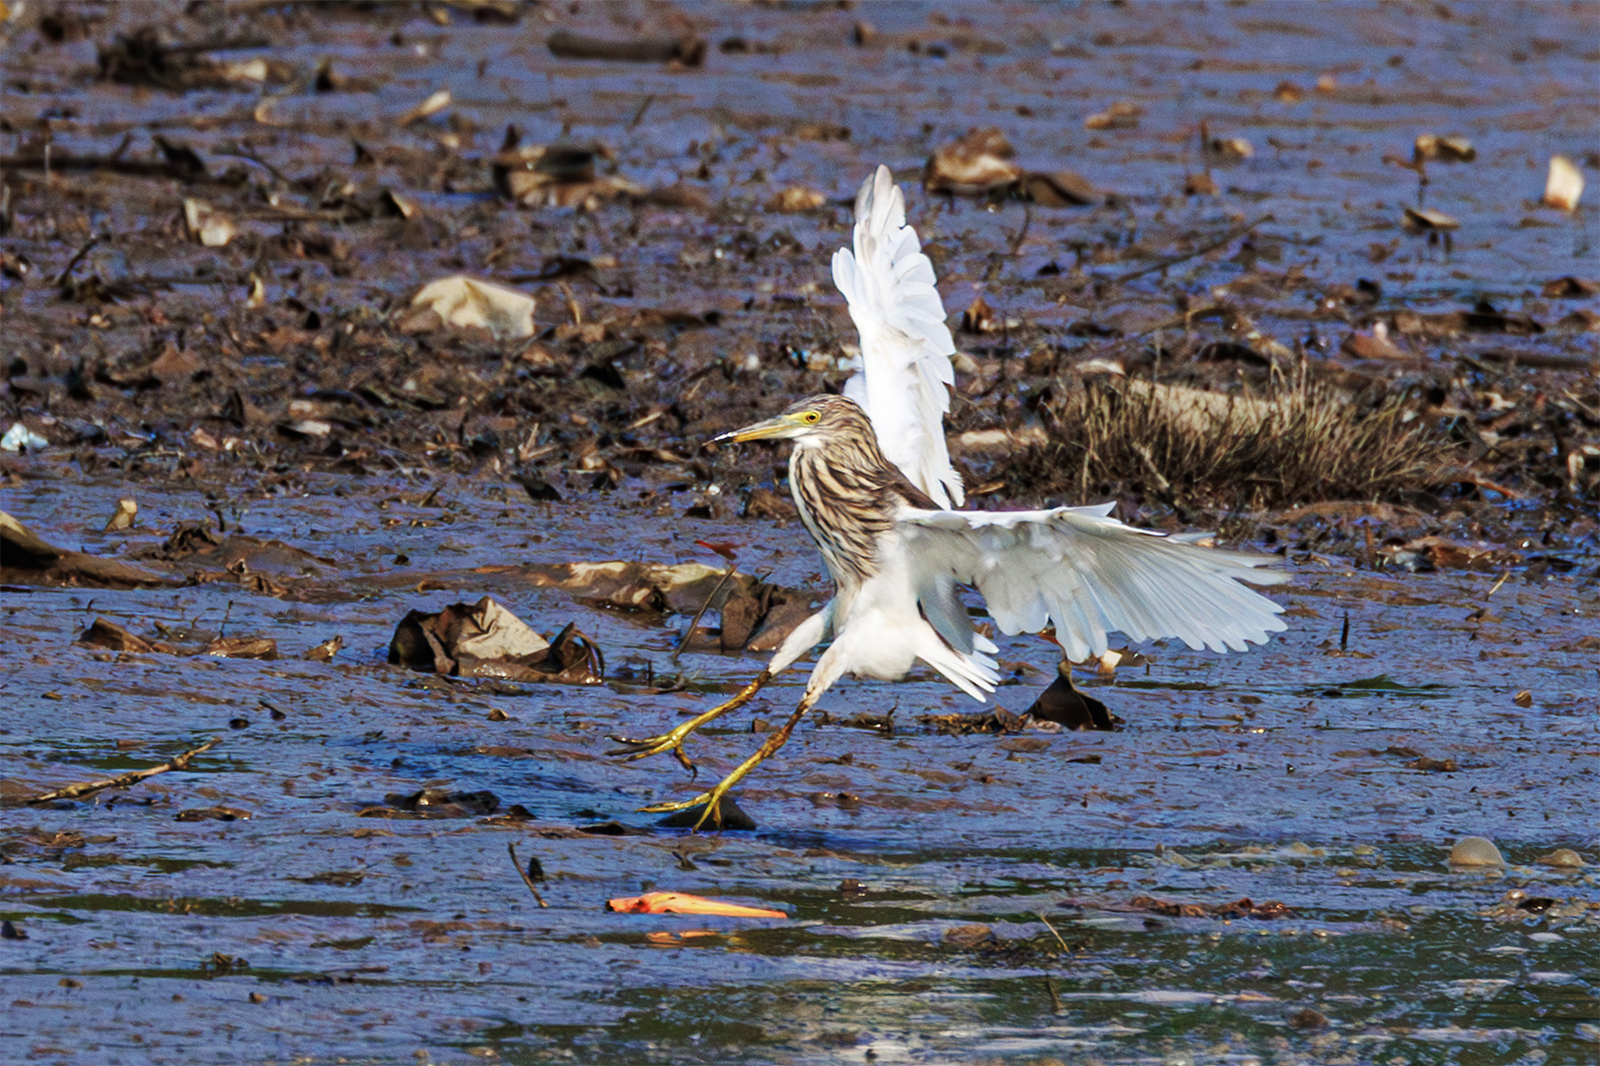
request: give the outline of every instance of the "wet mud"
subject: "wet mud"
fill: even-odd
[[[1549,154],[1593,170],[1594,15],[1583,6],[601,7],[462,3],[411,5],[28,6],[4,24],[4,416],[38,438],[0,457],[5,532],[0,738],[0,1059],[45,1062],[1108,1062],[1586,1063],[1599,1043],[1600,556],[1594,514],[1600,462],[1592,218],[1540,205]],[[610,759],[611,735],[653,735],[735,691],[760,671],[762,630],[828,595],[821,563],[789,508],[774,452],[701,450],[703,439],[843,380],[849,321],[826,276],[856,182],[880,160],[909,184],[938,147],[985,126],[1001,129],[1017,167],[990,198],[911,194],[952,315],[969,309],[950,436],[982,507],[1116,498],[1131,522],[1207,526],[1286,558],[1289,631],[1245,656],[1149,645],[1109,676],[1079,668],[1075,685],[1122,721],[1117,731],[1066,731],[1021,718],[1056,676],[1056,648],[1036,638],[1005,639],[994,729],[949,728],[979,706],[933,677],[843,684],[736,796],[755,828],[694,836],[635,809],[690,796],[743,759],[800,699],[802,670],[690,742],[697,783],[669,759]],[[1295,381],[1426,431],[1428,466],[1360,497],[1304,490],[1249,497],[1143,470],[1072,428],[1095,389],[1141,404],[1178,388],[1278,402]],[[488,597],[573,658],[519,646],[521,672],[486,672],[446,626],[391,663],[397,626]],[[464,273],[535,297],[533,336],[418,322],[407,302],[426,282]],[[606,902],[664,890],[787,912],[787,919],[619,912]],[[1419,134],[1465,137],[1476,158],[1412,166]],[[1075,207],[1069,168],[1102,195]],[[1460,222],[1431,235],[1405,208]]]

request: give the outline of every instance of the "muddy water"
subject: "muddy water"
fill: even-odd
[[[645,490],[699,475],[632,469],[620,488],[538,505],[489,465],[455,472],[435,456],[394,454],[380,473],[333,475],[279,441],[194,483],[168,477],[195,417],[181,410],[112,418],[93,474],[58,449],[8,462],[3,507],[55,543],[113,556],[213,514],[327,560],[276,574],[315,593],[272,598],[224,582],[166,591],[5,590],[0,774],[8,797],[148,766],[221,736],[191,768],[77,803],[0,807],[0,914],[26,937],[0,941],[0,1060],[54,1062],[1164,1062],[1589,1063],[1600,1040],[1597,782],[1600,744],[1594,537],[1576,534],[1569,573],[1375,573],[1312,555],[1285,592],[1292,630],[1253,654],[1220,658],[1167,646],[1111,683],[1079,678],[1128,722],[1117,734],[942,737],[916,719],[974,706],[940,682],[846,683],[739,796],[761,829],[718,836],[577,833],[607,821],[649,830],[637,807],[695,791],[675,764],[607,760],[608,733],[656,733],[752,677],[760,658],[672,652],[688,619],[604,612],[486,565],[587,559],[708,560],[695,539],[740,541],[743,568],[821,591],[820,565],[798,526],[682,517],[690,492],[638,502]],[[932,146],[975,125],[1001,125],[1030,166],[1072,165],[1126,200],[1080,212],[998,211],[912,199],[954,310],[981,286],[1002,310],[1054,328],[1079,316],[1033,281],[1047,263],[1071,267],[1074,241],[1159,255],[1185,235],[1272,214],[1263,246],[1326,282],[1373,275],[1420,309],[1490,300],[1553,318],[1530,293],[1551,276],[1593,273],[1592,224],[1537,209],[1547,154],[1593,149],[1594,13],[1582,5],[1037,7],[684,8],[715,49],[699,72],[552,60],[542,43],[551,28],[615,34],[676,27],[660,8],[532,9],[518,25],[437,24],[417,9],[330,11],[273,56],[379,81],[371,94],[285,93],[258,123],[255,93],[143,91],[91,80],[95,43],[155,19],[199,40],[240,28],[132,3],[115,7],[90,41],[38,47],[30,30],[6,44],[5,113],[59,111],[58,150],[111,153],[125,130],[180,129],[209,155],[241,136],[296,175],[349,164],[349,138],[424,147],[445,124],[397,130],[386,120],[448,84],[469,155],[493,151],[502,125],[608,141],[623,172],[648,185],[700,179],[736,207],[704,216],[667,211],[517,212],[492,200],[483,176],[414,190],[450,227],[431,249],[402,251],[351,232],[348,267],[265,271],[269,313],[294,296],[328,315],[387,305],[428,276],[487,263],[512,274],[558,252],[623,258],[633,287],[609,304],[721,309],[715,354],[769,352],[816,317],[772,299],[823,284],[839,218],[761,216],[752,205],[792,181],[844,196],[873,162],[912,174]],[[24,201],[9,246],[56,271],[95,229],[119,233],[85,262],[103,276],[221,270],[218,286],[181,288],[162,305],[176,323],[239,310],[251,260],[170,240],[177,191],[144,183],[67,203]],[[449,684],[387,666],[383,652],[402,615],[493,593],[546,634],[572,621],[604,647],[612,684],[587,688]],[[46,285],[6,289],[7,355],[60,358],[131,342],[119,308],[104,335]],[[1238,278],[1239,264],[1205,257],[1124,287],[1096,314],[1131,330],[1171,315],[1173,288],[1198,293]],[[95,617],[186,646],[223,634],[277,639],[279,661],[117,654],[73,643]],[[604,901],[661,887],[784,907],[789,921],[617,916]],[[748,726],[785,715],[804,683],[798,672],[691,748],[706,778],[730,769],[759,742]],[[1254,157],[1217,170],[1220,199],[1180,198],[1199,120],[1255,144]],[[1381,161],[1424,131],[1468,135],[1481,159],[1416,177]],[[999,702],[1020,713],[1054,670],[1048,645],[1017,639],[1002,649],[1016,680]],[[414,819],[390,801],[426,788],[495,794],[497,813]],[[1451,253],[1395,228],[1418,199],[1463,221]],[[1307,329],[1304,293],[1263,296],[1256,318],[1287,341]],[[1448,849],[1466,834],[1493,837],[1508,866],[1452,869]],[[1120,100],[1145,108],[1138,130],[1089,133],[1082,119]],[[763,386],[786,396],[821,387],[817,377],[769,359]],[[799,241],[753,262],[731,254],[743,229]],[[1144,901],[1223,906],[1247,898],[1275,917],[1186,914]],[[1492,341],[1593,356],[1592,334]],[[506,844],[546,873],[541,909],[516,875]],[[849,140],[795,141],[794,127],[819,120],[849,126]],[[123,495],[141,502],[132,532],[98,532]],[[898,44],[857,50],[846,42],[858,17]],[[7,395],[19,412],[69,402],[60,390]],[[336,634],[345,646],[327,665],[297,657]],[[777,54],[723,55],[714,46],[737,35]],[[1540,864],[1557,847],[1581,852],[1583,869]],[[841,723],[894,711],[888,734]],[[362,181],[402,181],[404,168],[385,163]]]
[[[807,725],[740,796],[762,827],[752,834],[588,836],[570,830],[610,820],[649,828],[642,803],[691,794],[691,783],[666,760],[620,765],[603,757],[609,732],[653,733],[759,669],[753,656],[684,655],[688,693],[639,694],[626,686],[499,693],[469,684],[431,684],[383,661],[393,623],[405,612],[495,593],[546,632],[574,620],[621,666],[666,676],[683,619],[638,619],[468,572],[470,565],[538,551],[530,535],[607,546],[599,555],[654,560],[683,557],[698,524],[660,521],[620,531],[604,506],[509,504],[451,485],[426,508],[381,502],[414,489],[325,483],[297,498],[250,501],[243,528],[343,561],[335,602],[289,603],[217,585],[155,593],[44,589],[5,596],[13,664],[4,682],[7,778],[41,788],[153,764],[216,734],[224,739],[195,766],[95,800],[0,812],[8,855],[1,912],[28,934],[5,944],[8,1048],[43,1061],[256,1061],[330,1057],[650,1061],[1051,1061],[1091,1051],[1097,1060],[1581,1062],[1594,1020],[1595,872],[1538,865],[1558,846],[1595,856],[1596,682],[1593,653],[1562,651],[1594,630],[1600,594],[1567,578],[1496,585],[1496,574],[1385,577],[1307,566],[1286,596],[1296,624],[1261,652],[1224,658],[1158,647],[1153,664],[1092,688],[1129,721],[1122,733],[951,738],[933,735],[915,715],[964,709],[965,699],[925,676],[899,685],[844,683],[826,701],[834,718],[896,712],[894,733]],[[140,632],[273,636],[286,658],[274,662],[109,653],[71,643],[98,616]],[[51,476],[9,491],[7,506],[26,522],[70,529],[89,548],[113,547],[88,529],[122,490],[40,465]],[[603,901],[653,887],[735,897],[789,909],[785,922],[609,915]],[[491,792],[530,819],[370,817],[390,797],[429,788]],[[1138,910],[1137,898],[1204,904],[1280,900],[1290,913],[1271,919],[1166,916]],[[1017,640],[1002,649],[1021,683],[1001,690],[1001,704],[1022,711],[1052,662],[1042,642]],[[756,743],[745,716],[692,745],[707,775],[725,772]],[[1494,837],[1511,866],[1489,872],[1448,866],[1449,845],[1468,833]],[[200,506],[193,495],[147,493],[135,543]],[[548,873],[541,910],[515,876],[508,841]],[[777,682],[752,715],[771,720],[799,698],[803,673]],[[794,525],[763,539],[780,571],[807,556]],[[248,820],[177,822],[178,813],[213,806],[248,812]],[[336,633],[346,648],[328,665],[293,658]],[[1417,757],[1456,761],[1455,773],[1412,768]],[[1309,1007],[1329,1022],[1297,1030],[1290,1019]],[[1556,902],[1518,911],[1512,892]],[[214,952],[244,962],[215,971]]]

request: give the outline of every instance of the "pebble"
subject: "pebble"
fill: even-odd
[[[1546,855],[1540,857],[1536,860],[1539,864],[1552,867],[1567,868],[1584,868],[1586,864],[1580,855],[1574,850],[1567,848],[1559,848]]]
[[[1467,836],[1458,840],[1451,850],[1448,862],[1454,866],[1504,866],[1505,862],[1497,846],[1487,838],[1479,836]]]

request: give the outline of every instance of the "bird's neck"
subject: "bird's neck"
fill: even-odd
[[[867,580],[877,570],[877,544],[879,535],[892,528],[899,501],[893,490],[895,473],[873,443],[868,446],[850,443],[795,447],[790,460],[790,486],[803,522],[820,550],[836,583],[843,589]]]

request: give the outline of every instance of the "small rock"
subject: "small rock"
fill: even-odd
[[[1542,865],[1561,868],[1582,868],[1587,865],[1582,858],[1576,851],[1566,848],[1561,848],[1539,858],[1535,861]]]
[[[1449,858],[1449,863],[1454,866],[1504,866],[1505,861],[1496,845],[1488,838],[1477,836],[1469,836],[1461,839],[1453,846]]]
[[[1327,1017],[1317,1010],[1307,1007],[1294,1012],[1288,1017],[1287,1022],[1291,1028],[1304,1031],[1325,1029],[1329,1027],[1329,1021]]]

